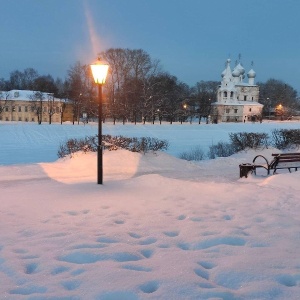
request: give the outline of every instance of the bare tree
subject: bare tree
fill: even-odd
[[[105,52],[101,53],[101,57],[108,61],[110,68],[107,83],[105,86],[108,95],[107,99],[108,101],[107,106],[109,112],[115,121],[116,118],[122,118],[123,122],[126,118],[130,118],[135,123],[145,115],[145,106],[147,106],[146,102],[152,99],[151,89],[150,87],[152,83],[149,80],[150,77],[156,74],[159,69],[159,62],[151,59],[148,53],[140,49],[136,50],[124,49],[110,49]]]
[[[73,125],[76,119],[79,125],[79,123],[82,113],[86,113],[89,115],[95,116],[97,112],[97,104],[95,95],[96,95],[90,68],[88,65],[83,65],[79,62],[78,62],[69,69],[68,73],[67,84],[66,82],[67,90],[67,96],[69,100],[73,106]]]
[[[39,126],[42,122],[43,110],[43,101],[45,100],[45,96],[44,93],[38,91],[34,91],[29,97],[31,101],[31,105],[36,114],[38,119],[38,122]]]
[[[274,111],[277,106],[281,104],[285,109],[287,111],[291,114],[300,108],[300,103],[297,98],[297,91],[292,87],[286,83],[280,80],[273,79],[269,79],[268,81],[264,83],[260,82],[256,83],[260,86],[260,98],[259,102],[264,104],[263,113],[265,115],[269,115],[271,111]]]
[[[7,105],[8,104],[9,92],[3,91],[4,92],[0,91],[0,115],[1,115],[3,111],[4,113],[5,108]]]
[[[54,94],[49,93],[48,95],[47,93],[47,104],[48,116],[49,124],[53,123],[52,122],[52,116],[55,112],[54,99]]]
[[[199,120],[199,125],[202,117],[205,117],[208,123],[208,116],[210,115],[211,111],[211,104],[215,99],[219,83],[215,81],[201,81],[196,83],[196,84],[192,89],[192,97],[197,108],[197,112]]]
[[[34,82],[38,77],[38,72],[32,68],[28,68],[23,71],[23,72],[16,70],[10,73],[10,78],[8,82],[9,89],[29,90],[33,90],[34,88]]]

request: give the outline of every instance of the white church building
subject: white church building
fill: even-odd
[[[256,72],[252,69],[247,73],[248,82],[244,82],[245,76],[245,70],[239,62],[232,71],[230,65],[231,60],[229,58],[226,63],[226,69],[221,73],[222,79],[217,92],[217,101],[212,104],[212,109],[211,118],[212,122],[241,122],[261,120],[263,105],[258,103],[259,97],[259,87],[255,83]]]

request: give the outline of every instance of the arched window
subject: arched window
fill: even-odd
[[[231,91],[230,94],[230,98],[233,98],[233,91]]]
[[[227,98],[227,91],[224,91],[224,97]]]

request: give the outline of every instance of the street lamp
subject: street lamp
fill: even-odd
[[[98,86],[98,137],[97,158],[97,183],[99,184],[103,184],[103,159],[102,138],[102,87],[105,83],[109,65],[105,61],[101,61],[99,57],[98,60],[93,64],[91,64],[91,69],[94,79],[95,82]]]
[[[278,116],[280,116],[281,120],[283,120],[283,113],[284,113],[282,104],[279,104],[276,108]]]

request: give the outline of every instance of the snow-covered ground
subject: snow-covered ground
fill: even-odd
[[[206,151],[211,144],[228,140],[228,133],[241,131],[268,132],[275,128],[300,128],[300,123],[275,122],[258,124],[232,124],[136,125],[120,125],[104,124],[104,134],[132,136],[148,136],[166,139],[170,142],[170,149],[166,152],[139,154],[121,150],[104,152],[104,185],[96,185],[96,153],[78,153],[74,157],[57,160],[56,155],[59,144],[69,138],[97,134],[97,125],[43,125],[1,122],[0,127],[0,256],[0,299],[61,300],[94,299],[98,300],[159,299],[252,299],[299,299],[300,289],[300,205],[299,186],[300,172],[282,173],[272,176],[261,175],[239,179],[239,164],[251,161],[258,152],[250,151],[239,153],[230,157],[193,163],[181,160],[175,157],[193,146],[200,145]],[[259,152],[270,158],[275,149],[265,149]]]

